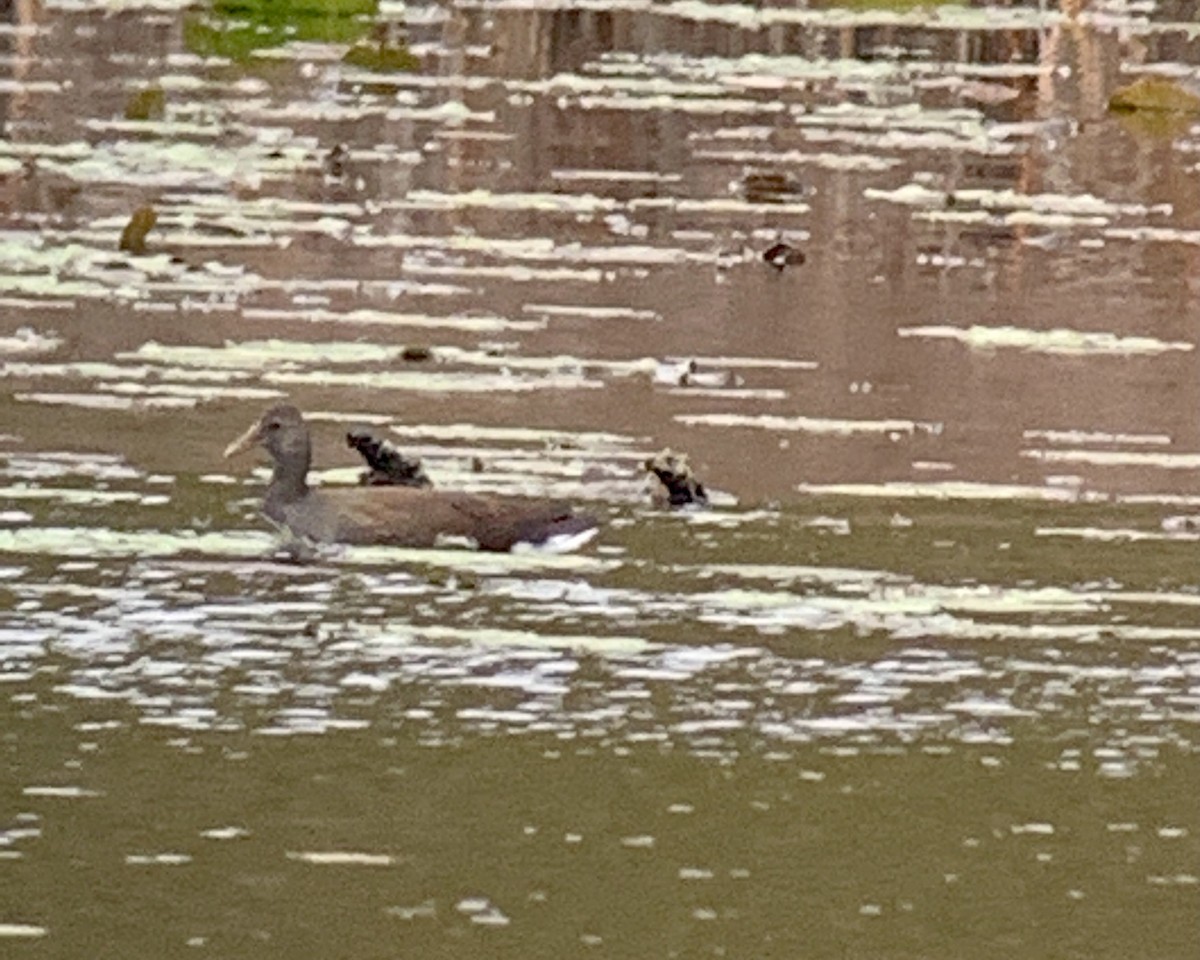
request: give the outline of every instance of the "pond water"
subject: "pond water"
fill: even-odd
[[[1200,35],[1188,2],[920,5],[535,0],[313,3],[340,16],[280,15],[277,3],[6,1],[0,36],[0,722],[0,939],[8,956],[1174,958],[1200,957],[1200,519],[1197,332],[1200,120],[1185,112],[1109,113],[1109,96],[1140,78],[1200,82]],[[256,512],[266,470],[220,453],[268,405],[287,397],[310,415],[322,483],[354,482],[346,426],[367,422],[419,457],[440,487],[564,496],[607,521],[591,547],[568,555],[356,548],[289,562]],[[641,462],[664,446],[686,451],[716,501],[706,512],[667,512],[650,504]],[[777,271],[760,255],[782,239],[806,260]]]

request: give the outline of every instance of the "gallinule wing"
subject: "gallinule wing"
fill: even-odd
[[[539,544],[558,537],[574,537],[596,528],[596,521],[561,503],[505,496],[479,495],[401,486],[370,486],[310,489],[306,479],[311,462],[310,432],[299,410],[288,404],[272,407],[224,452],[227,458],[259,445],[271,456],[274,468],[263,506],[264,515],[296,536],[319,543],[361,544],[432,547],[445,538],[470,540],[483,550],[506,551],[519,543]]]

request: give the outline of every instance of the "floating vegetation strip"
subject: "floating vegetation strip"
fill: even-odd
[[[376,0],[215,0],[207,13],[190,15],[185,18],[183,40],[187,49],[198,56],[227,58],[236,62],[244,62],[260,50],[292,42],[351,43],[366,35],[379,8]]]
[[[685,414],[675,417],[679,422],[689,425],[699,425],[723,427],[747,427],[777,431],[793,431],[818,434],[848,435],[877,433],[892,434],[938,433],[942,424],[898,419],[874,420],[856,420],[814,417],[788,417],[772,415],[715,414]]]
[[[903,327],[896,332],[902,337],[955,340],[974,350],[991,350],[1012,349],[1030,352],[1067,355],[1108,355],[1119,356],[1154,355],[1171,352],[1190,352],[1196,347],[1193,343],[1181,341],[1162,341],[1151,337],[1135,336],[1122,336],[1106,332],[1093,332],[1066,329],[1034,330],[1008,326],[988,327],[976,325],[968,328],[959,328],[947,326]]]

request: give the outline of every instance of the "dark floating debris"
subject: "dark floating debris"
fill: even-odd
[[[136,255],[146,254],[146,239],[147,235],[157,222],[157,214],[152,206],[145,205],[136,209],[121,234],[119,242],[119,249]]]
[[[367,429],[355,429],[347,432],[347,445],[359,452],[370,468],[361,474],[359,484],[366,486],[390,486],[431,487],[432,483],[424,471],[420,459],[406,456],[390,442],[376,437]]]
[[[707,505],[709,501],[708,495],[704,487],[695,475],[684,454],[677,454],[668,448],[644,462],[645,471],[655,474],[663,488],[659,493],[660,498],[664,493],[668,505],[674,507],[690,505]]]
[[[402,348],[400,356],[403,360],[411,362],[422,362],[431,360],[433,357],[433,351],[431,347],[420,345],[407,345]]]
[[[781,271],[787,266],[798,266],[804,264],[806,260],[805,254],[800,250],[782,242],[777,242],[765,251],[762,255],[763,261]]]
[[[760,171],[746,174],[743,179],[743,190],[746,200],[751,203],[781,203],[803,193],[803,186],[791,177],[778,172],[766,172]]]
[[[688,359],[684,363],[675,365],[665,364],[660,368],[660,375],[662,379],[667,380],[673,379],[677,386],[689,386],[693,378],[699,371],[699,365],[695,359]]]
[[[342,180],[345,176],[347,163],[350,157],[350,151],[344,143],[337,143],[326,155],[323,162],[323,168],[326,176],[335,180]]]
[[[721,370],[702,370],[697,360],[692,358],[684,360],[666,360],[658,362],[652,375],[652,383],[671,386],[715,388],[725,386],[730,380],[730,372]]]

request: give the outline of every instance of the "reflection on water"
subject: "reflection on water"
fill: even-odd
[[[163,3],[95,6],[3,4],[0,167],[0,661],[7,768],[0,831],[0,938],[19,949],[220,955],[633,956],[1194,956],[1197,935],[1200,685],[1195,505],[1194,131],[1188,118],[1157,126],[1105,112],[1111,91],[1140,74],[1194,74],[1200,51],[1184,5],[979,7],[491,2],[342,5],[332,20],[280,28]],[[440,486],[584,499],[609,522],[590,551],[564,556],[354,548],[291,561],[255,514],[265,472],[229,474],[219,451],[264,406],[285,395],[312,414],[321,483],[355,482],[345,427],[368,422],[418,456]],[[666,445],[688,451],[717,508],[672,514],[648,507],[641,463]],[[158,215],[142,254],[117,250],[132,213],[148,203]],[[775,270],[759,256],[780,239],[804,251],[806,263]]]
[[[308,564],[270,561],[271,540],[228,509],[230,485],[177,480],[160,504],[162,484],[114,459],[11,458],[26,515],[0,528],[0,570],[12,607],[2,618],[13,817],[5,835],[18,921],[68,942],[141,942],[146,933],[242,956],[279,948],[314,957],[346,943],[414,942],[438,955],[569,951],[590,944],[632,955],[642,950],[830,952],[849,941],[888,956],[956,952],[964,941],[1028,945],[1022,929],[1037,923],[1059,945],[1103,934],[1117,949],[1180,957],[1194,918],[1196,733],[1200,712],[1197,597],[1188,585],[1196,533],[1155,528],[1153,508],[912,502],[899,513],[856,500],[825,499],[830,515],[787,509],[687,515],[640,514],[637,524],[613,524],[596,554],[559,556],[355,549]],[[131,928],[94,901],[97,887],[143,911]],[[162,532],[174,516],[206,516],[207,530]],[[117,499],[69,498],[83,477]],[[1127,917],[1130,902],[1168,923],[1145,926]],[[75,865],[64,878],[55,863],[64,844]]]

